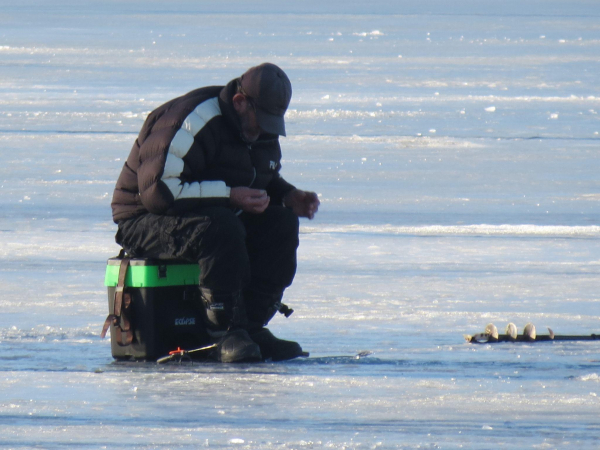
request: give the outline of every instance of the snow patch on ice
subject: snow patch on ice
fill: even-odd
[[[591,194],[585,194],[581,195],[578,199],[588,200],[589,201],[600,201],[600,193],[595,193]]]
[[[367,36],[382,36],[385,34],[378,30],[374,30],[370,32],[363,32],[353,33],[354,36],[366,37]]]
[[[595,373],[590,373],[592,374],[589,374],[578,377],[577,378],[578,381],[593,381],[600,382],[600,378],[599,374]]]

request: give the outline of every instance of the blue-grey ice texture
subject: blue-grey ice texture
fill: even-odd
[[[594,449],[600,447],[600,343],[468,345],[463,338],[494,322],[502,332],[506,323],[534,323],[541,334],[550,326],[556,334],[588,334],[600,332],[600,3],[586,0],[252,1],[160,1],[1,0],[0,11],[0,447],[10,449],[44,448],[221,449]],[[225,83],[263,60],[283,66],[293,82],[294,96],[287,116],[288,138],[282,139],[284,176],[300,187],[318,192],[323,203],[315,221],[302,220],[298,275],[285,300],[297,311],[290,319],[276,318],[270,327],[278,335],[299,341],[312,357],[291,362],[248,365],[193,365],[114,364],[108,342],[98,336],[108,308],[103,282],[106,259],[118,253],[109,209],[114,183],[147,113],[163,102],[198,87]],[[361,350],[374,354],[356,359]]]

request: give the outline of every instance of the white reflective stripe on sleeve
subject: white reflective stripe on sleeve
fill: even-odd
[[[167,156],[164,167],[162,178],[164,180],[170,178],[175,178],[179,179],[184,168],[184,161],[180,158],[172,153],[168,153]]]
[[[179,179],[177,178],[167,178],[169,179],[164,179],[163,181],[169,189],[173,195],[174,199],[177,199],[180,195],[182,190],[182,186]]]
[[[197,182],[180,184],[179,180],[174,178],[168,178],[170,179],[163,180],[172,193],[175,200],[181,199],[200,198],[229,198],[230,188],[226,186],[225,182],[221,181],[204,181],[200,183]]]
[[[218,98],[214,97],[200,104],[188,115],[171,141],[164,166],[162,180],[167,186],[175,199],[194,198],[229,197],[229,191],[224,181],[210,181],[187,183],[181,184],[180,178],[185,166],[184,158],[188,153],[194,143],[194,138],[211,119],[221,114]]]
[[[196,182],[191,183],[185,183],[182,188],[180,194],[176,199],[193,198],[199,198],[201,190],[200,187],[200,183]]]
[[[194,137],[186,130],[180,129],[176,133],[171,142],[168,152],[177,156],[182,159],[188,152],[192,145],[194,141]]]
[[[218,96],[202,103],[195,108],[194,113],[197,115],[206,123],[216,116],[221,114],[219,105]]]
[[[182,124],[181,128],[185,130],[194,136],[203,128],[206,122],[193,112],[188,115]]]
[[[223,181],[204,181],[200,183],[200,197],[204,198],[219,197],[229,197],[229,192],[225,182]]]
[[[190,132],[194,136],[199,133],[204,126],[214,117],[221,114],[218,102],[218,98],[212,98],[198,105],[186,118],[182,125],[182,128]]]

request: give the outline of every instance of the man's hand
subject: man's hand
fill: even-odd
[[[320,202],[316,193],[304,191],[298,189],[294,189],[284,196],[284,205],[291,208],[298,217],[306,217],[312,220],[319,207]]]
[[[230,192],[230,203],[234,206],[239,208],[248,213],[260,214],[266,209],[270,202],[270,198],[264,190],[254,189],[246,187],[233,187]]]

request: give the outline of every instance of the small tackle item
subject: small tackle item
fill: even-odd
[[[179,347],[175,350],[169,352],[168,355],[157,359],[157,364],[162,364],[171,361],[175,361],[179,363],[186,361],[193,362],[193,357],[196,353],[200,354],[207,351],[214,349],[217,345],[215,344],[206,346],[191,350],[184,350]]]

